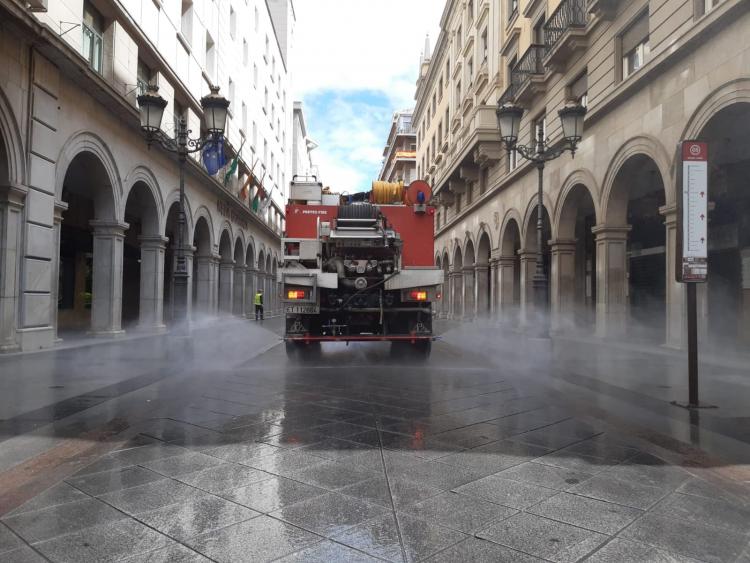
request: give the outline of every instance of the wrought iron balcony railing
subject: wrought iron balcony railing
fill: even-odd
[[[543,60],[546,53],[546,45],[532,44],[518,62],[511,73],[512,77],[510,82],[518,84],[518,88],[522,89],[527,81],[534,75],[543,75],[545,71]]]
[[[550,51],[557,43],[566,31],[575,28],[586,28],[588,16],[587,0],[563,0],[544,25],[544,37],[546,50]]]

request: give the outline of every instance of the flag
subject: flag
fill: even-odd
[[[229,167],[229,168],[225,174],[223,183],[225,187],[226,187],[231,177],[233,176],[237,169],[239,160],[241,153],[243,147],[245,142],[244,138],[241,145]]]
[[[239,196],[242,201],[246,199],[249,193],[250,186],[252,183],[254,176],[254,169],[258,159],[256,158],[253,164],[249,173],[246,181],[239,192]]]
[[[202,154],[203,163],[209,176],[215,176],[218,172],[226,163],[226,157],[224,151],[224,141],[223,136],[219,138],[209,142],[204,146]]]
[[[258,189],[252,203],[252,207],[253,211],[258,212],[259,208],[260,199],[265,196],[265,191],[263,187],[263,181],[267,172],[264,170],[263,176],[261,178],[258,184]]]
[[[261,214],[265,212],[269,206],[271,202],[272,201],[271,196],[275,187],[275,184],[267,195],[260,210]]]

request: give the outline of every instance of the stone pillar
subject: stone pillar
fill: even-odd
[[[499,266],[497,258],[493,258],[490,263],[490,268],[491,272],[490,277],[490,313],[492,317],[497,318],[499,311]]]
[[[63,214],[68,208],[68,204],[63,201],[55,202],[54,209],[53,226],[56,255],[52,261],[51,282],[51,300],[52,306],[50,323],[53,329],[53,339],[56,344],[62,340],[58,338],[58,302],[60,259],[61,225],[63,218]]]
[[[235,266],[233,274],[234,274],[233,287],[233,314],[242,317],[245,315],[245,301],[246,297],[245,292],[246,272],[246,268],[243,264],[242,266]]]
[[[451,307],[452,311],[452,318],[455,320],[461,320],[463,317],[463,282],[464,280],[462,271],[455,271],[451,273],[452,287]]]
[[[562,330],[566,326],[570,327],[574,325],[575,305],[575,266],[576,240],[550,240],[551,262],[550,296],[551,302],[551,330],[556,331]]]
[[[13,351],[19,348],[16,331],[19,327],[18,310],[18,298],[21,291],[20,280],[20,265],[23,254],[22,249],[24,216],[23,216],[26,194],[25,190],[16,186],[0,186],[0,342],[0,352]]]
[[[533,278],[536,271],[536,265],[537,253],[521,250],[519,250],[520,264],[521,271],[520,274],[520,300],[519,321],[522,326],[528,325],[534,318],[533,310],[534,306],[534,293]]]
[[[255,270],[251,267],[247,267],[245,271],[245,296],[244,313],[246,318],[254,318],[254,306],[255,282]]]
[[[233,309],[233,301],[234,265],[234,261],[226,261],[220,263],[219,267],[218,308],[219,314],[228,315],[232,313]]]
[[[214,302],[214,295],[216,291],[215,265],[217,261],[215,257],[208,255],[204,255],[195,257],[197,269],[197,275],[194,281],[197,285],[196,290],[196,301],[195,306],[196,312],[205,315],[212,315],[215,313]]]
[[[474,272],[474,266],[465,266],[463,269],[463,290],[464,295],[463,304],[463,320],[473,320],[476,314],[476,301],[475,297],[476,291],[476,284]]]
[[[624,335],[627,329],[628,301],[627,252],[628,236],[631,226],[617,227],[610,227],[601,225],[592,229],[596,242],[597,292],[596,315],[596,335],[602,337],[616,337]]]
[[[687,303],[686,292],[683,284],[677,282],[675,269],[676,265],[677,237],[677,210],[676,206],[664,207],[659,209],[660,214],[665,217],[666,267],[666,330],[665,341],[667,346],[680,349],[687,347],[687,322],[686,315]]]
[[[498,287],[497,291],[498,307],[498,311],[503,317],[504,321],[515,320],[517,313],[515,299],[515,273],[516,259],[512,256],[508,257],[501,257],[497,259]]]
[[[160,236],[139,236],[141,247],[140,290],[139,317],[139,328],[147,330],[164,330],[166,327],[163,321],[164,269],[165,251],[168,238]]]
[[[91,323],[91,333],[95,336],[111,337],[124,334],[121,325],[122,300],[123,264],[123,251],[125,232],[129,227],[127,223],[93,220],[89,222],[93,229],[93,265],[92,288]]]
[[[474,274],[476,290],[476,317],[489,317],[490,311],[490,285],[488,277],[488,274],[490,270],[488,264],[478,265],[475,268]]]

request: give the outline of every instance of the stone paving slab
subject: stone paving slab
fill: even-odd
[[[544,487],[501,478],[495,474],[475,481],[453,490],[457,493],[484,500],[512,508],[522,510],[527,508],[557,494],[556,490]]]
[[[477,538],[470,538],[442,551],[426,560],[432,563],[455,563],[461,561],[476,563],[535,563],[545,561],[540,559],[495,543]]]
[[[135,555],[121,560],[124,563],[210,563],[209,559],[182,544],[172,543],[166,547],[159,549]]]
[[[260,512],[268,513],[288,505],[297,503],[329,492],[316,487],[278,476],[224,493],[221,495],[232,501]]]
[[[530,513],[608,535],[614,535],[642,515],[644,511],[563,492],[527,509]]]
[[[605,545],[591,556],[586,559],[586,563],[641,563],[645,562],[654,563],[699,563],[697,560],[658,549],[652,546],[632,541],[616,538]]]
[[[370,556],[343,545],[325,540],[315,545],[277,560],[277,563],[375,563],[382,560]]]

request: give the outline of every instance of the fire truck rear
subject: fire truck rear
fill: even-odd
[[[367,202],[352,202],[335,194],[326,193],[316,179],[294,177],[291,186],[291,197],[286,209],[286,233],[282,242],[284,262],[279,274],[286,317],[285,338],[288,355],[316,352],[323,341],[389,341],[394,349],[408,351],[415,356],[428,357],[434,337],[432,327],[432,303],[441,297],[438,290],[443,281],[443,271],[435,267],[433,255],[434,209],[427,204],[431,195],[430,186],[418,180],[406,188],[401,184],[375,182]]]

